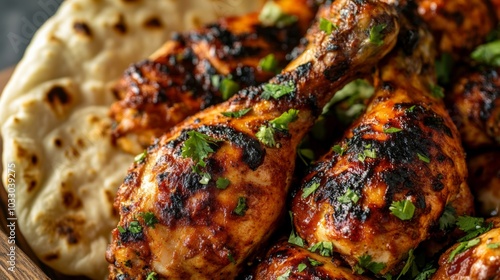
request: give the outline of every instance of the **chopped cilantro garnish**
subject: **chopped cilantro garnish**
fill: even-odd
[[[367,144],[369,145],[365,145],[365,149],[366,148],[362,153],[358,155],[358,160],[362,162],[364,162],[367,157],[375,159],[376,157],[376,153],[375,149],[371,149],[371,144]]]
[[[219,189],[223,190],[227,188],[229,186],[230,182],[227,178],[219,177],[216,182],[216,186],[218,190]]]
[[[441,230],[445,230],[450,228],[455,224],[456,220],[456,212],[454,208],[449,204],[448,203],[445,207],[444,211],[439,220],[439,226]]]
[[[289,213],[289,214],[291,221],[292,228],[288,241],[289,243],[302,247],[304,246],[304,241],[301,237],[297,235],[294,229],[293,222],[293,214],[290,210]]]
[[[214,88],[219,89],[221,80],[221,76],[217,75],[212,75],[211,78],[211,83]]]
[[[199,182],[200,183],[204,185],[207,185],[209,182],[211,178],[211,175],[209,173],[205,172],[201,173],[202,177]]]
[[[393,201],[390,206],[389,209],[393,215],[404,221],[412,219],[413,216],[415,211],[415,207],[413,203],[409,200],[404,200],[400,201]]]
[[[223,79],[220,85],[220,90],[222,95],[222,99],[225,100],[227,100],[235,94],[239,89],[239,84],[232,80],[228,78],[224,78],[226,79]]]
[[[330,21],[324,18],[321,18],[319,23],[320,29],[320,30],[324,32],[328,35],[329,35],[332,33],[333,29],[334,29],[338,28]]]
[[[457,218],[457,225],[460,229],[466,233],[466,235],[457,241],[466,241],[478,236],[490,230],[493,226],[491,222],[486,223],[483,218],[479,218],[467,216],[461,216]]]
[[[394,127],[389,127],[391,128],[383,129],[383,131],[384,133],[389,134],[396,133],[402,131],[402,129]]]
[[[426,266],[415,278],[414,280],[426,280],[430,279],[431,276],[435,273],[437,269],[432,267],[433,266]]]
[[[196,131],[190,131],[186,134],[190,137],[184,142],[182,149],[182,157],[186,158],[187,157],[191,158],[196,164],[196,167],[193,168],[195,171],[197,166],[205,167],[204,159],[208,156],[208,154],[215,151],[209,145],[214,144],[218,141],[217,140],[204,134],[200,133]]]
[[[341,156],[345,153],[346,149],[345,147],[344,149],[344,147],[337,144],[336,146],[335,144],[332,148],[333,151],[337,153]]]
[[[492,42],[478,46],[471,54],[471,58],[480,63],[488,65],[495,67],[499,67],[500,65],[500,40],[497,40]]]
[[[490,243],[486,245],[487,248],[492,249],[496,249],[500,248],[500,242],[498,243]]]
[[[236,208],[232,211],[237,215],[242,216],[244,216],[247,209],[246,200],[246,198],[244,197],[239,197],[238,200]]]
[[[438,85],[432,84],[430,86],[431,95],[436,98],[444,98],[444,89]]]
[[[136,157],[135,155],[134,162],[139,163],[143,161],[146,157],[147,156],[147,152],[145,149],[140,155],[139,153]]]
[[[236,264],[236,262],[234,258],[234,257],[230,251],[227,256],[228,259],[231,263]]]
[[[370,42],[375,45],[380,46],[383,44],[383,37],[382,32],[386,27],[386,25],[384,24],[380,24],[373,26],[370,30]]]
[[[311,265],[315,267],[315,266],[319,266],[323,265],[323,263],[312,258],[308,257],[308,259]]]
[[[299,273],[300,272],[301,272],[307,268],[307,265],[303,263],[300,263],[297,268]]]
[[[282,28],[286,26],[290,25],[294,23],[298,20],[296,16],[284,13],[280,6],[272,1],[267,1],[267,2],[262,9],[259,15],[259,21],[265,26],[275,26],[279,28]]]
[[[418,159],[426,163],[430,163],[430,161],[429,157],[428,157],[425,155],[418,153],[417,152]]]
[[[415,260],[414,251],[413,249],[409,249],[411,250],[407,253],[409,254],[404,266],[397,278],[398,279],[399,279],[408,272],[414,263]]]
[[[454,62],[452,56],[448,53],[444,53],[438,58],[440,59],[436,59],[435,66],[437,78],[439,83],[445,85],[447,85],[450,81],[450,76]]]
[[[256,134],[256,137],[265,145],[269,147],[275,147],[276,145],[276,143],[274,137],[274,130],[272,127],[268,127],[268,126],[263,125],[261,126],[260,126],[259,130]]]
[[[476,238],[468,241],[461,242],[450,254],[448,261],[451,262],[455,257],[457,255],[479,244],[480,242],[480,238]]]
[[[290,109],[286,112],[285,112],[277,118],[276,118],[268,123],[274,128],[279,130],[286,131],[288,130],[288,125],[296,120],[297,120],[298,116],[299,110],[294,109]]]
[[[348,187],[345,194],[337,198],[340,203],[346,204],[351,203],[355,204],[359,201],[359,197],[354,191],[349,188]]]
[[[315,244],[309,248],[309,251],[314,252],[318,251],[318,253],[322,256],[328,257],[332,255],[333,249],[333,243],[328,241],[322,241]]]
[[[289,268],[286,272],[276,278],[278,280],[288,280],[291,273],[291,271]]]
[[[310,149],[298,149],[297,153],[298,153],[299,158],[303,161],[306,166],[310,164],[314,159],[315,155],[314,156],[314,151]]]
[[[158,223],[158,219],[156,217],[153,212],[142,212],[144,213],[140,213],[140,217],[141,215],[144,220],[144,224],[145,222],[146,226],[154,228],[156,223]]]
[[[126,233],[126,229],[121,226],[119,226],[117,227],[120,234],[122,234]]]
[[[310,184],[306,187],[303,189],[303,193],[301,197],[304,199],[308,197],[310,195],[315,192],[320,185],[319,183],[315,182],[311,184]]]
[[[292,81],[287,84],[274,84],[268,83],[263,86],[264,91],[262,92],[261,97],[266,100],[273,96],[274,99],[278,99],[281,97],[292,93],[295,91],[295,87]]]
[[[155,280],[159,279],[157,277],[157,273],[155,272],[150,272],[147,276],[146,280]]]
[[[259,66],[262,70],[267,72],[278,73],[279,71],[279,63],[274,54],[270,54],[266,56],[259,61]]]
[[[133,221],[129,223],[128,231],[129,231],[134,234],[137,234],[142,232],[142,227],[138,221]]]
[[[407,109],[406,108],[406,112],[411,112],[409,113],[413,112],[416,106],[417,105],[413,105]]]
[[[374,262],[372,261],[372,257],[369,255],[364,255],[360,257],[359,256],[358,262],[359,263],[354,266],[354,270],[357,274],[361,274],[364,273],[365,269],[369,270],[375,274],[377,274],[386,267],[385,263]]]
[[[245,115],[253,109],[251,108],[248,108],[237,111],[231,112],[222,112],[221,114],[224,116],[234,118],[239,118]]]

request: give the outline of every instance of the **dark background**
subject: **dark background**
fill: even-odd
[[[0,70],[16,64],[22,57],[26,48],[34,33],[56,10],[63,0],[0,0]]]

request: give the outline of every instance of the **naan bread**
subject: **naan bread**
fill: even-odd
[[[107,116],[108,108],[114,99],[110,90],[111,84],[129,64],[146,57],[155,51],[171,34],[173,30],[182,31],[213,20],[228,13],[244,13],[258,8],[260,1],[230,0],[120,0],[65,0],[57,13],[37,33],[0,99],[0,120],[4,142],[3,155],[4,166],[12,162],[16,164],[16,206],[19,228],[38,257],[51,267],[63,273],[73,275],[84,275],[96,279],[103,279],[107,273],[107,265],[103,255],[110,238],[110,230],[116,226],[117,216],[112,207],[115,191],[122,181],[133,158],[115,148],[110,141],[109,129],[112,124]],[[3,173],[4,186],[6,181],[6,169]]]

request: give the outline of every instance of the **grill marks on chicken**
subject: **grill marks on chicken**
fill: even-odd
[[[264,243],[275,229],[282,215],[295,164],[296,149],[302,138],[313,124],[320,110],[345,83],[366,73],[394,46],[398,32],[397,13],[388,5],[374,1],[354,1],[342,0],[324,8],[320,14],[338,27],[329,36],[315,25],[310,34],[311,41],[305,52],[270,83],[279,87],[288,86],[294,88],[286,96],[265,99],[267,86],[252,87],[241,91],[230,100],[196,114],[157,140],[148,150],[146,155],[129,170],[129,174],[118,192],[115,204],[121,216],[118,228],[113,231],[113,240],[107,252],[111,279],[144,278],[151,273],[170,279],[229,279],[235,277],[247,259]],[[276,147],[265,146],[255,134],[291,109],[299,110],[296,117],[288,123],[288,129],[273,129]],[[185,134],[195,132],[205,136],[212,151],[203,156],[201,165],[183,154],[187,142]],[[379,24],[385,25],[380,44],[370,42],[368,30]],[[250,112],[238,118],[225,117],[222,112],[234,112],[251,107]],[[158,223],[148,227],[145,212],[155,216]],[[225,189],[218,188],[217,181],[222,178],[230,181]],[[334,72],[335,65],[346,65],[338,72]],[[202,180],[205,175],[210,174],[210,180]],[[134,238],[123,238],[130,233]]]
[[[447,204],[454,205],[459,216],[472,211],[472,197],[465,181],[467,172],[459,136],[441,101],[431,96],[430,89],[435,81],[433,69],[432,38],[427,32],[406,23],[405,30],[401,32],[399,44],[401,49],[383,62],[379,75],[375,75],[376,92],[364,115],[352,125],[337,148],[320,159],[305,178],[301,189],[295,194],[292,204],[295,230],[310,245],[325,241],[332,242],[335,251],[339,253],[353,266],[359,265],[360,259],[368,257],[381,268],[371,272],[379,275],[390,274],[397,275],[410,249],[414,249],[438,230],[439,220]],[[313,194],[306,195],[304,191],[316,184],[317,188]]]
[[[119,100],[112,105],[110,113],[116,124],[113,135],[123,149],[137,154],[150,144],[153,138],[159,136],[187,117],[209,106],[223,101],[224,78],[231,77],[231,86],[242,88],[262,83],[269,80],[276,74],[274,69],[263,69],[259,64],[260,60],[270,54],[274,55],[274,67],[281,70],[292,57],[288,54],[299,44],[314,15],[317,6],[310,0],[293,1],[289,0],[275,1],[283,12],[290,16],[295,16],[297,21],[284,27],[266,26],[259,22],[259,14],[255,13],[244,16],[225,18],[200,30],[184,34],[178,34],[153,55],[151,59],[133,65],[126,71],[116,87],[116,95]]]

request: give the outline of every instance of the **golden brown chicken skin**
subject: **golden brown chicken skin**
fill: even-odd
[[[483,217],[500,216],[500,151],[496,150],[491,151],[486,151],[470,156],[467,161],[469,172],[468,182],[475,199],[477,214]]]
[[[486,66],[482,66],[472,70],[470,69],[459,75],[450,92],[447,93],[447,104],[451,115],[460,132],[464,145],[469,148],[496,147],[500,147],[500,68],[494,68]]]
[[[461,146],[459,135],[444,107],[443,101],[432,96],[429,89],[436,83],[433,70],[432,38],[426,30],[410,26],[400,34],[399,48],[380,68],[380,74],[375,76],[376,91],[364,115],[351,126],[341,142],[315,164],[291,202],[296,232],[311,246],[320,242],[332,242],[334,251],[340,253],[352,267],[380,275],[390,274],[396,277],[404,264],[410,250],[415,248],[439,229],[439,220],[447,204],[453,205],[458,215],[472,212],[472,198],[466,182],[467,173],[464,152]]]
[[[116,88],[116,96],[120,99],[111,106],[110,113],[116,124],[113,130],[113,137],[123,149],[132,153],[139,153],[152,142],[153,138],[159,136],[190,115],[219,102],[238,89],[262,83],[269,80],[289,61],[290,53],[299,43],[315,14],[316,6],[313,0],[281,0],[274,2],[287,17],[293,19],[284,26],[278,24],[269,26],[269,22],[261,23],[257,12],[238,17],[221,18],[217,23],[209,25],[199,30],[176,35],[149,59],[132,65],[125,71]],[[268,62],[268,66],[261,67],[260,61],[271,54],[275,57]]]
[[[489,7],[486,0],[417,0],[418,9],[418,13],[427,24],[435,37],[438,51],[454,54],[458,57],[461,55],[467,55],[478,45],[482,43],[488,34],[495,26],[495,19],[494,14]]]
[[[495,218],[487,221],[487,223],[491,223],[493,228],[487,232],[469,241],[464,241],[468,246],[461,250],[459,247],[464,245],[457,243],[446,251],[440,258],[439,263],[440,267],[433,276],[431,280],[461,280],[465,279],[484,280],[496,280],[500,279],[500,218]]]
[[[286,241],[282,241],[272,247],[267,254],[263,261],[259,264],[251,277],[247,277],[246,280],[274,280],[281,276],[286,279],[309,280],[359,280],[370,279],[363,276],[353,274],[350,268],[348,268],[342,263],[340,259],[336,259],[331,257],[325,257],[311,252],[305,249],[289,243]]]
[[[246,259],[254,253],[272,233],[283,215],[287,194],[292,178],[297,146],[333,93],[346,83],[369,71],[395,44],[398,31],[397,14],[392,7],[377,1],[355,1],[341,0],[323,8],[321,15],[338,27],[329,34],[319,30],[318,24],[313,27],[313,39],[304,53],[282,73],[265,86],[253,87],[241,91],[231,99],[192,116],[156,141],[129,171],[123,185],[119,188],[115,205],[120,213],[119,225],[112,233],[112,242],[105,256],[110,264],[110,279],[144,279],[149,275],[155,275],[159,279],[232,279],[238,274]],[[209,137],[212,150],[199,160],[192,155],[184,156],[195,146],[199,148],[202,137]],[[370,42],[367,30],[379,24],[386,26],[377,44]],[[238,111],[251,107],[250,112],[238,118],[228,117],[220,113]],[[288,130],[276,124],[284,122],[280,115],[296,112],[295,118],[287,118]],[[218,183],[219,179],[229,183],[222,186]],[[152,216],[158,223],[151,223]],[[209,181],[203,178],[208,173]]]

